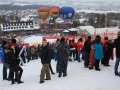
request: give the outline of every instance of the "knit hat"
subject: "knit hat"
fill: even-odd
[[[13,42],[9,42],[8,45],[9,49],[10,48],[15,45]]]
[[[61,42],[65,42],[65,38],[63,36],[60,41]]]
[[[108,37],[103,38],[106,40],[108,40]]]
[[[120,36],[120,32],[119,30],[117,35]]]
[[[112,43],[112,39],[109,39],[108,42],[111,43]]]
[[[16,44],[16,39],[12,39],[11,42],[14,42],[12,43]]]
[[[6,45],[7,43],[7,41],[3,40],[2,43],[2,45]]]
[[[91,38],[91,36],[88,36],[89,41]]]

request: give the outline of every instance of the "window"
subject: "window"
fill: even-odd
[[[10,27],[7,28],[10,29]]]
[[[22,28],[24,28],[23,26]]]
[[[28,28],[26,25],[25,28]]]
[[[15,26],[14,29],[16,28]]]
[[[33,28],[33,26],[30,26],[30,28]]]
[[[4,27],[3,30],[5,29]]]
[[[10,28],[13,29],[13,27]]]
[[[20,26],[19,28],[21,28]]]

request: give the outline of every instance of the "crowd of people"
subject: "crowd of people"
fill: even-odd
[[[9,42],[3,40],[0,47],[0,59],[3,64],[3,80],[6,80],[11,81],[11,84],[15,84],[16,81],[19,84],[24,82],[22,81],[21,80],[23,70],[21,66],[25,65],[25,63],[30,61],[31,60],[41,59],[41,63],[43,67],[42,66],[40,77],[40,83],[44,83],[45,80],[51,80],[50,70],[52,75],[56,74],[52,71],[51,61],[53,58],[56,62],[57,60],[56,68],[56,72],[60,74],[58,74],[59,79],[61,76],[66,77],[67,75],[67,71],[68,61],[72,62],[73,61],[78,61],[79,64],[82,61],[80,60],[84,60],[84,68],[89,68],[87,69],[92,70],[95,66],[95,70],[97,71],[101,71],[99,64],[101,63],[103,66],[108,67],[110,66],[109,60],[114,56],[113,53],[113,49],[116,48],[116,60],[114,69],[114,73],[116,76],[120,76],[120,73],[118,72],[118,68],[120,60],[120,30],[118,33],[118,38],[114,40],[112,40],[107,37],[104,38],[104,40],[101,40],[101,37],[98,35],[96,35],[95,39],[94,37],[88,36],[86,40],[84,42],[82,38],[78,39],[78,42],[75,42],[75,40],[69,40],[63,37],[60,38],[62,39],[57,39],[56,42],[52,43],[47,42],[47,40],[43,38],[42,45],[34,46],[18,46],[16,40],[17,39],[13,39]],[[9,74],[7,74],[7,69],[9,69]],[[15,79],[14,76],[14,72],[15,74]],[[46,79],[45,77],[46,74]]]
[[[31,30],[22,30],[20,31],[11,31],[13,32],[9,31],[6,31],[2,32],[2,36],[4,36],[4,38],[9,38],[17,36],[24,36],[38,34],[42,34],[45,33],[43,34],[47,33],[45,34],[50,34],[48,31],[48,33],[44,31],[43,33],[41,32],[43,31],[39,30],[33,30],[35,31]]]

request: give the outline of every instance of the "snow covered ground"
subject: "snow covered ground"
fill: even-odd
[[[101,65],[100,64],[101,71],[90,70],[86,68],[84,68],[84,63],[83,61],[79,63],[77,61],[69,62],[68,65],[67,77],[64,77],[58,78],[58,74],[56,73],[55,75],[51,75],[51,80],[49,81],[45,81],[45,83],[41,84],[39,84],[39,79],[40,71],[42,66],[40,60],[40,59],[32,61],[30,63],[24,64],[26,65],[21,67],[24,69],[22,80],[25,82],[23,84],[19,84],[11,85],[11,82],[5,81],[2,80],[2,64],[0,64],[0,90],[120,90],[120,77],[114,75],[114,61],[110,61],[110,67],[105,67]],[[54,72],[56,72],[56,63],[53,59],[52,61],[52,67]]]

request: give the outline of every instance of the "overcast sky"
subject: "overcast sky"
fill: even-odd
[[[96,1],[94,2],[98,2],[101,1],[99,2],[104,1],[111,1],[116,2],[120,2],[120,0],[62,0],[65,1],[78,1],[89,2]],[[52,1],[50,0],[11,0],[14,1],[18,1],[22,2],[25,1],[23,2],[29,1],[29,2],[42,1]],[[54,1],[59,1],[57,0],[51,0]]]

